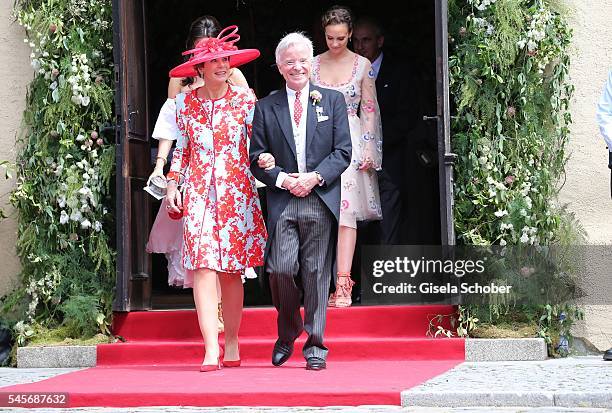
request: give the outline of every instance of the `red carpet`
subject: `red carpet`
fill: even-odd
[[[464,341],[460,339],[433,339],[425,337],[429,319],[439,314],[450,314],[454,310],[448,306],[376,306],[329,310],[326,343],[330,351],[327,370],[318,372],[305,371],[301,351],[304,335],[298,341],[292,359],[280,368],[270,366],[270,355],[276,335],[276,311],[272,308],[250,308],[245,310],[240,336],[243,366],[210,373],[199,373],[198,366],[204,354],[194,310],[127,313],[116,316],[114,331],[128,342],[98,346],[98,367],[64,375],[36,383],[2,388],[1,391],[42,392],[70,392],[70,407],[89,406],[121,407],[165,405],[219,406],[229,405],[278,406],[305,406],[384,404],[399,404],[401,391],[419,384],[448,370],[464,360]]]
[[[302,362],[293,362],[277,369],[268,363],[259,365],[252,363],[233,369],[226,369],[210,373],[198,373],[196,365],[169,366],[98,367],[64,375],[29,385],[14,386],[9,390],[35,392],[70,391],[70,407],[95,406],[117,407],[169,405],[214,406],[250,405],[255,406],[312,406],[377,404],[400,405],[400,392],[448,370],[456,365],[458,361],[396,362],[362,361],[329,363],[327,370],[317,372],[305,371]]]

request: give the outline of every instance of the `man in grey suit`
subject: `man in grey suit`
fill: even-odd
[[[267,247],[266,271],[269,275],[273,302],[278,312],[277,322],[278,336],[272,355],[272,363],[278,367],[288,360],[293,351],[294,342],[305,329],[309,336],[303,349],[307,370],[325,369],[328,350],[323,343],[330,283],[335,270],[335,257],[340,201],[340,175],[349,166],[351,155],[351,141],[345,100],[340,92],[312,86],[309,82],[313,56],[312,42],[301,33],[289,33],[279,43],[276,50],[276,64],[287,85],[278,92],[262,99],[256,103],[250,149],[251,169],[255,177],[267,185],[268,242]],[[261,154],[271,154],[275,160],[273,169],[264,169],[257,165]],[[304,298],[304,320],[300,314],[300,301],[302,290]]]

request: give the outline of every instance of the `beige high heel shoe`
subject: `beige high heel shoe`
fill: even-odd
[[[331,295],[328,301],[328,307],[350,307],[352,304],[352,287],[356,284],[350,277],[350,272],[344,273],[338,272],[337,275],[336,287],[336,291]]]

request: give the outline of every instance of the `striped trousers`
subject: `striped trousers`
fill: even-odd
[[[305,328],[308,338],[303,349],[303,354],[306,359],[313,356],[325,359],[329,350],[323,345],[323,338],[326,322],[326,314],[332,270],[333,256],[336,247],[332,241],[332,231],[337,224],[332,214],[315,192],[303,198],[292,198],[279,218],[274,231],[266,264],[266,270],[270,275],[270,283],[273,303],[278,312],[277,323],[279,341],[292,344]],[[303,321],[300,312],[300,303],[302,294],[304,303],[304,317]]]

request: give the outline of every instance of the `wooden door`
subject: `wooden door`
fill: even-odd
[[[449,77],[448,66],[448,0],[435,0],[436,50],[436,78],[437,100],[437,112],[435,117],[437,124],[438,146],[439,189],[441,241],[441,245],[455,245],[455,238],[453,212],[454,203],[453,182],[453,166],[457,155],[451,152],[450,137]]]
[[[150,207],[146,194],[143,190],[151,168],[148,124],[147,91],[147,64],[145,43],[146,32],[143,0],[113,0],[114,50],[116,93],[116,129],[117,198],[116,209],[117,231],[117,279],[114,309],[118,311],[147,310],[151,308],[151,260],[145,249],[149,229]]]

